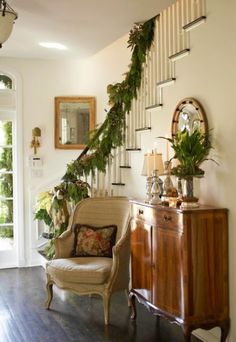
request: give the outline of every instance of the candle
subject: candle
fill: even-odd
[[[147,176],[150,176],[151,168],[150,161],[150,157],[151,157],[150,153],[148,153],[146,154],[146,158],[147,172]]]
[[[170,141],[166,140],[166,161],[170,160],[169,159],[169,142]],[[168,135],[166,135],[166,139],[168,139]]]
[[[157,142],[154,142],[154,154],[158,153],[157,152]]]
[[[150,167],[151,167],[150,163],[150,159],[151,151],[152,150],[148,149],[146,154],[145,155],[146,168],[146,172],[147,176],[149,176],[151,171]]]

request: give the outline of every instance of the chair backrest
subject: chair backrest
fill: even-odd
[[[109,225],[117,225],[117,230],[116,241],[118,241],[128,228],[130,215],[130,205],[127,197],[94,197],[92,198],[88,198],[78,203],[75,208],[72,216],[71,227],[72,227],[74,223],[86,224],[97,227]]]

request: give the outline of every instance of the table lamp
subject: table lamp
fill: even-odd
[[[147,177],[146,182],[146,195],[145,202],[152,204],[157,204],[161,202],[160,197],[160,195],[162,191],[162,182],[160,178],[159,179],[158,174],[162,174],[164,171],[163,163],[162,159],[162,155],[161,153],[151,152],[153,153],[148,153],[144,155],[144,160],[143,164],[142,175],[146,176]]]

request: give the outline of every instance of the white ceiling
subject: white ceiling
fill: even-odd
[[[156,15],[176,0],[63,0],[6,0],[9,4],[18,14],[18,18],[15,23],[12,34],[0,50],[0,57],[41,58],[85,58],[94,54],[125,34],[129,32],[134,23],[146,20]],[[46,41],[60,43],[66,45],[69,49],[61,51],[39,47],[38,43]]]

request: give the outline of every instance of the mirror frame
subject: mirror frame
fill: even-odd
[[[200,119],[201,131],[205,134],[208,130],[208,124],[206,115],[204,110],[201,104],[196,99],[192,98],[185,98],[178,103],[175,109],[172,121],[171,132],[173,138],[179,130],[179,126],[178,128],[180,114],[184,108],[188,105],[192,105],[197,112]]]
[[[63,103],[88,103],[89,105],[89,128],[88,133],[95,128],[96,106],[96,102],[95,97],[85,96],[72,97],[72,96],[67,97],[63,96],[64,97],[55,97],[54,101],[55,105],[55,130],[54,134],[55,148],[58,149],[64,149],[68,150],[75,149],[83,149],[87,146],[84,144],[62,144],[60,135],[61,129],[61,121],[60,104]]]

